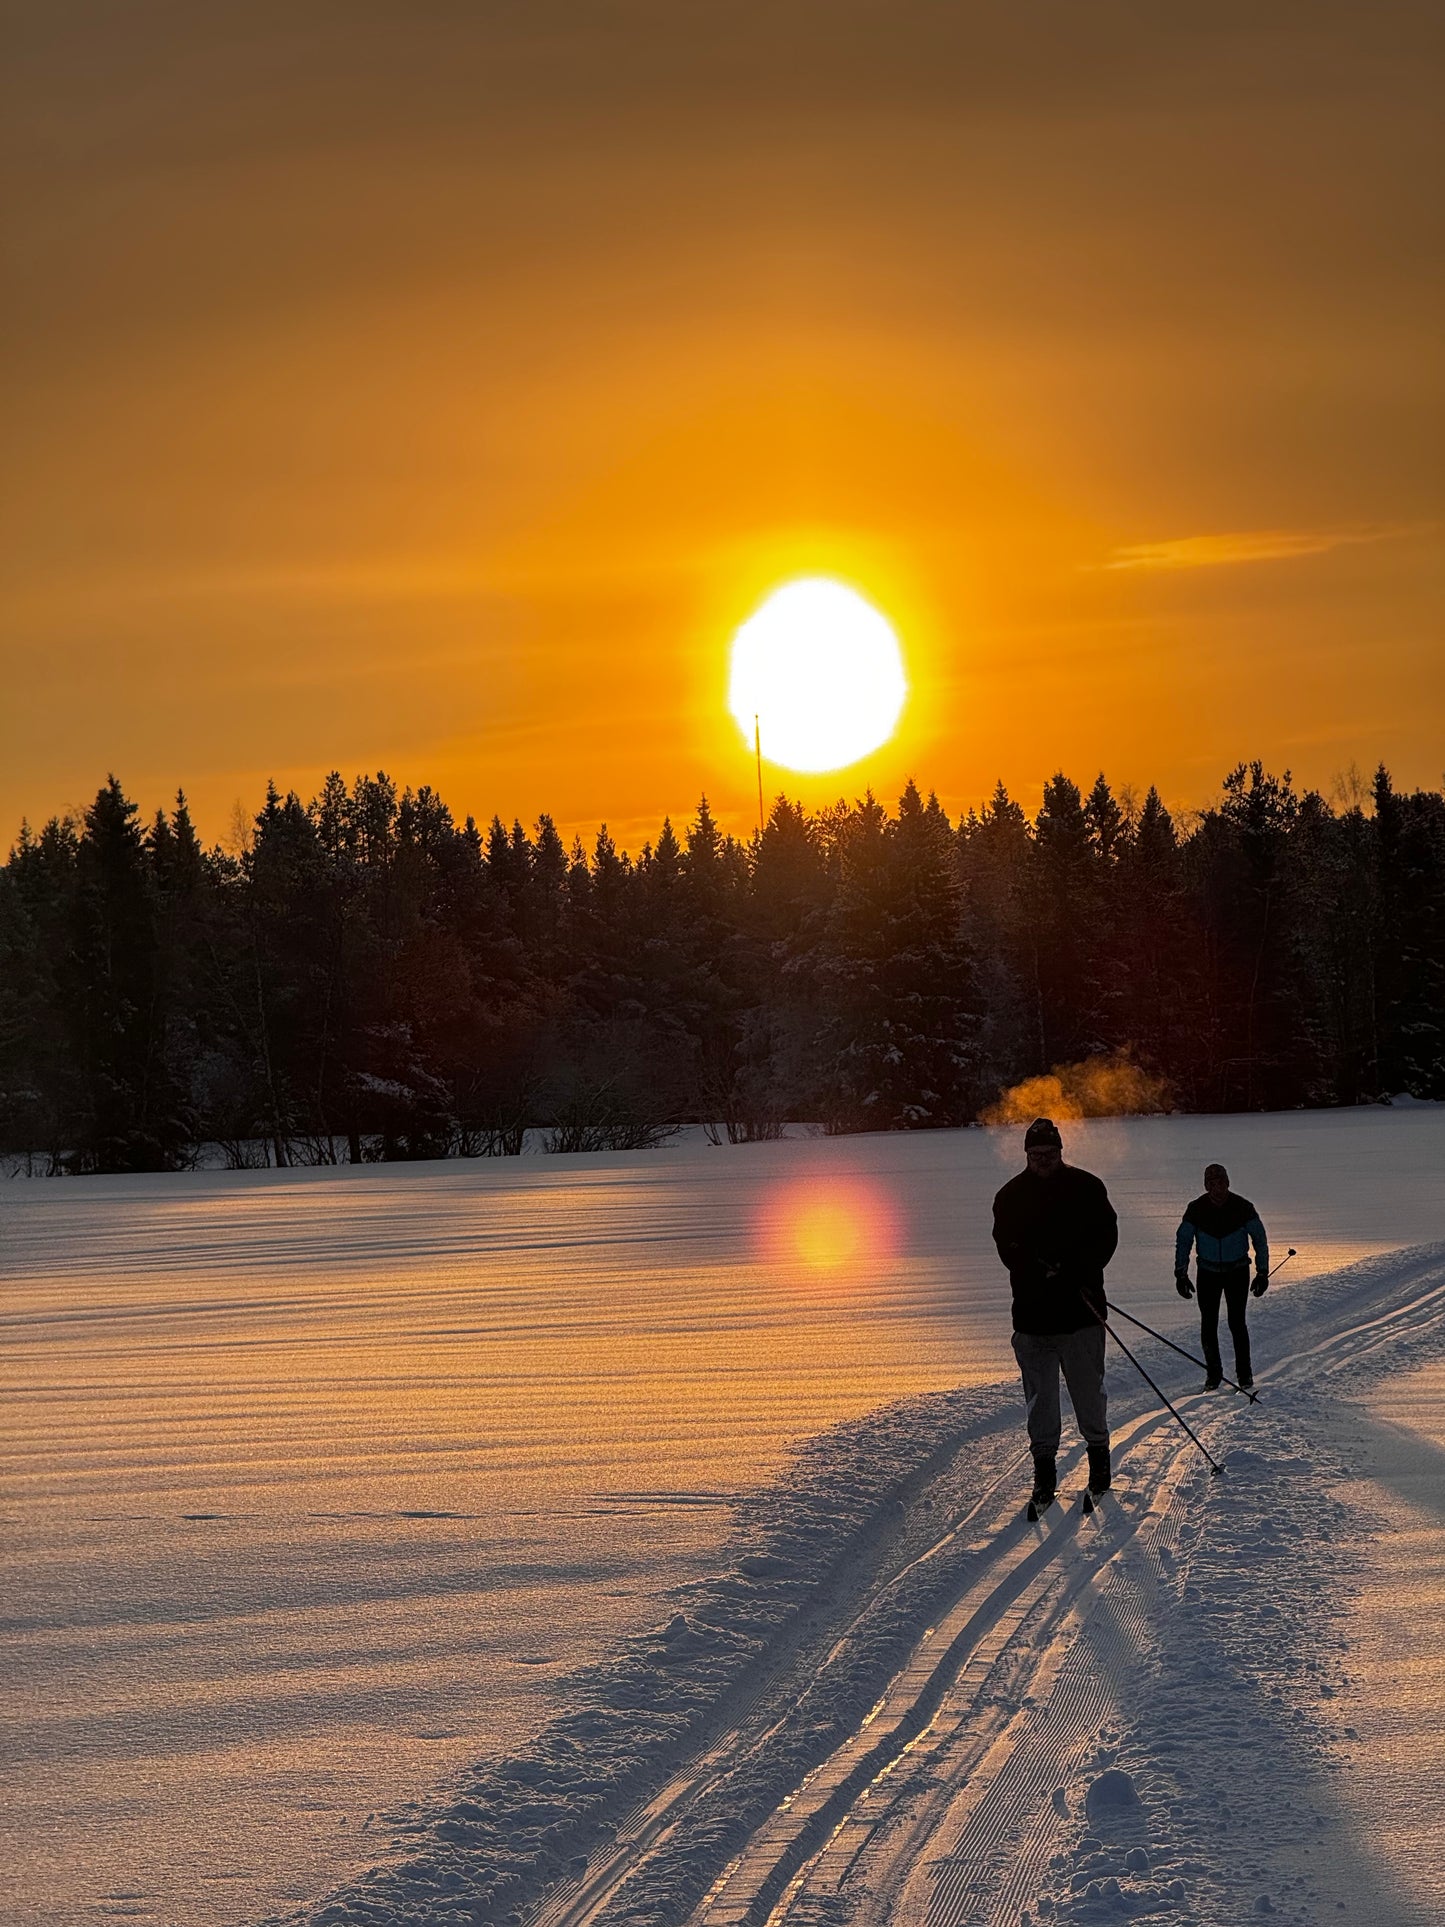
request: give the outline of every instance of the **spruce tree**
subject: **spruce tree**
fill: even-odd
[[[1122,994],[1118,1007],[1118,1042],[1132,1051],[1146,1070],[1164,1077],[1178,1096],[1193,1082],[1195,1069],[1189,1055],[1187,1009],[1198,977],[1196,925],[1191,910],[1175,824],[1154,786],[1150,786],[1136,820],[1117,840],[1115,925]]]
[[[1379,905],[1374,962],[1378,1083],[1382,1094],[1408,1093],[1420,1097],[1445,1096],[1445,797],[1429,791],[1400,796],[1382,763],[1375,776],[1373,793],[1376,885]]]
[[[981,1088],[996,1093],[1034,1071],[1040,1058],[1034,973],[1034,945],[1029,913],[1029,872],[1032,859],[1032,838],[1026,814],[1000,780],[987,804],[959,825],[956,837],[956,863],[963,882],[965,926],[977,959],[984,1016],[979,1037]]]
[[[1109,1046],[1101,1021],[1102,1003],[1099,967],[1098,931],[1103,899],[1090,836],[1090,824],[1077,786],[1060,771],[1045,785],[1042,805],[1036,819],[1025,900],[1038,1052],[1032,1069],[1042,1074],[1058,1063],[1075,1062]]]
[[[972,1114],[977,1063],[978,996],[961,914],[961,895],[946,817],[928,810],[910,780],[893,823],[869,793],[855,808],[841,847],[842,869],[838,894],[811,969],[826,1016],[819,1035],[826,1120],[831,1129],[893,1129],[958,1124]]]
[[[166,1048],[167,1013],[156,923],[156,905],[136,809],[112,774],[87,812],[77,850],[71,960],[62,977],[63,995],[81,1076],[81,1104],[73,1122],[72,1149],[78,1169],[98,1171],[155,1171],[175,1168],[184,1161],[189,1135],[180,1095],[170,1074]]]

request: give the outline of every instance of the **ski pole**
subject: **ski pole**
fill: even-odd
[[[1212,1474],[1216,1477],[1224,1471],[1223,1465],[1214,1459],[1211,1453],[1153,1380],[1129,1348],[1101,1315],[1089,1304],[1091,1313],[1135,1366],[1146,1382],[1201,1452],[1211,1466]]]
[[[1285,1258],[1280,1260],[1278,1264],[1272,1267],[1268,1274],[1268,1278],[1272,1280],[1279,1270],[1292,1258],[1297,1254],[1296,1248],[1288,1247]]]
[[[1205,1361],[1139,1320],[1123,1308],[1107,1300],[1107,1309],[1113,1313],[1124,1317],[1137,1327],[1164,1344],[1177,1353],[1208,1372],[1208,1367]],[[1242,1391],[1253,1402],[1257,1402],[1258,1394],[1253,1389],[1246,1391],[1235,1381],[1224,1375],[1223,1382],[1237,1391]]]

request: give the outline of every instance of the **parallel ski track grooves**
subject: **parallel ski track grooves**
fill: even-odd
[[[1052,1847],[1052,1829],[1037,1824],[1051,1790],[1061,1784],[1108,1712],[1113,1668],[1083,1658],[1082,1644],[1075,1644],[1065,1661],[1049,1703],[1050,1716],[1043,1731],[1028,1735],[1014,1748],[961,1831],[948,1856],[950,1862],[965,1867],[980,1860],[992,1863],[1000,1852],[1017,1840],[994,1898],[995,1911],[1003,1914],[1028,1902]],[[927,1927],[961,1927],[973,1902],[960,1881],[948,1878],[952,1868],[939,1874],[926,1914]],[[1144,1602],[1136,1594],[1110,1630],[1109,1645],[1126,1649],[1130,1634],[1142,1634],[1148,1619]],[[1098,1609],[1090,1614],[1091,1646],[1098,1649]]]
[[[891,1892],[911,1870],[916,1856],[925,1850],[937,1814],[947,1806],[961,1780],[992,1790],[989,1770],[996,1754],[1004,1763],[1004,1772],[1016,1755],[1011,1734],[1018,1715],[986,1705],[982,1692],[953,1712],[954,1729],[929,1739],[916,1762],[901,1754],[898,1761],[899,1785],[893,1788],[881,1774],[866,1791],[869,1806],[885,1797],[889,1806],[876,1817],[850,1813],[797,1885],[811,1897],[840,1892],[848,1882],[856,1887],[856,1869],[871,1860],[875,1841],[897,1868],[887,1901],[871,1893],[871,1919],[891,1918]],[[1012,1646],[1015,1635],[1028,1644],[1065,1622],[1074,1608],[1070,1594],[1056,1601],[1038,1600],[1019,1627],[1011,1630],[1007,1644]],[[1079,1707],[1078,1721],[1083,1731],[1092,1730],[1089,1714],[1102,1711],[1107,1696],[1101,1682],[1093,1679],[1085,1684],[1100,1707]],[[982,1832],[973,1850],[974,1859],[987,1859],[991,1842]],[[990,1668],[1007,1656],[1003,1645],[997,1654],[978,1656]],[[900,1833],[911,1851],[905,1856],[899,1855]],[[947,1774],[945,1786],[929,1785]],[[785,1918],[784,1909],[776,1909],[774,1917]]]
[[[763,1750],[781,1719],[735,1752],[743,1733],[735,1726],[622,1823],[613,1848],[593,1860],[583,1876],[552,1894],[531,1920],[531,1927],[584,1927],[603,1918],[610,1901],[645,1871],[648,1860],[686,1818],[703,1794],[722,1785],[750,1758]],[[981,1595],[980,1614],[970,1614],[982,1641],[1036,1573],[1055,1566],[1064,1543],[1071,1542],[1081,1521],[1073,1500],[1034,1527],[1022,1523],[1013,1489],[1028,1455],[1021,1453],[991,1483],[961,1520],[875,1588],[848,1622],[851,1628],[908,1574],[978,1528],[991,1533],[981,1574],[976,1568],[968,1592]],[[840,1802],[831,1794],[829,1816],[809,1828],[806,1842],[783,1846],[783,1855],[763,1872],[765,1887],[749,1897],[742,1911],[717,1911],[745,1861],[782,1814],[794,1814],[800,1794],[827,1771],[826,1759],[754,1831],[749,1842],[716,1882],[709,1897],[687,1917],[699,1927],[724,1927],[725,1922],[759,1923],[837,1824]],[[895,1743],[867,1750],[868,1771],[856,1767],[864,1787],[879,1776],[924,1729],[945,1688],[973,1656],[965,1651],[923,1711],[904,1711],[899,1723],[907,1722]],[[1163,1412],[1145,1412],[1118,1433],[1121,1440],[1153,1433],[1171,1422]],[[1075,1482],[1085,1460],[1077,1450],[1062,1463],[1061,1490]],[[842,1630],[823,1665],[829,1665],[846,1650],[848,1628]],[[1025,1547],[1000,1578],[997,1563]],[[834,1759],[859,1737],[856,1731],[830,1757]],[[990,1667],[1008,1642],[1003,1637],[987,1662]],[[857,1731],[865,1730],[878,1713],[881,1700]],[[1017,1618],[1005,1630],[1016,1632]],[[987,1604],[995,1610],[980,1618]]]
[[[1269,1374],[1272,1380],[1291,1384],[1309,1378],[1311,1364],[1331,1375],[1343,1367],[1356,1368],[1361,1360],[1384,1345],[1397,1341],[1402,1332],[1428,1330],[1445,1310],[1445,1283],[1440,1283],[1411,1300],[1338,1329],[1314,1345],[1300,1351]],[[1439,1259],[1422,1261],[1415,1273],[1394,1280],[1400,1287],[1439,1270]],[[1361,1353],[1360,1342],[1368,1338],[1368,1351]]]
[[[1004,1874],[992,1899],[994,1919],[1015,1922],[1036,1891],[1055,1846],[1057,1817],[1044,1795],[1068,1781],[1105,1716],[1109,1701],[1108,1683],[1149,1623],[1150,1608],[1162,1599],[1163,1556],[1174,1560],[1184,1509],[1174,1502],[1179,1488],[1200,1470],[1176,1464],[1162,1512],[1153,1514],[1148,1537],[1138,1534],[1130,1558],[1113,1566],[1099,1605],[1118,1604],[1112,1619],[1092,1612],[1059,1667],[1059,1683],[1040,1713],[1041,1731],[1028,1732],[963,1827],[938,1870],[937,1886],[929,1899],[924,1927],[962,1927],[966,1908],[977,1906],[970,1882],[950,1878],[954,1863],[982,1861],[991,1846],[995,1865],[1000,1847],[1008,1847]],[[1156,1454],[1167,1451],[1167,1432],[1154,1439]]]
[[[760,1823],[687,1920],[698,1927],[779,1927],[799,1899],[854,1889],[854,1866],[883,1859],[865,1917],[881,1925],[895,1918],[887,1909],[925,1870],[917,1854],[899,1858],[890,1822],[910,1798],[931,1823],[956,1800],[962,1774],[972,1776],[973,1796],[951,1849],[926,1869],[935,1883],[923,1911],[908,1906],[905,1917],[933,1927],[963,1927],[964,1918],[1016,1919],[1048,1855],[1053,1833],[1044,1799],[1103,1719],[1108,1703],[1107,1668],[1083,1663],[1076,1640],[1058,1665],[1045,1719],[1015,1714],[988,1722],[980,1705],[990,1674],[1007,1656],[1030,1651],[1029,1620],[1042,1614],[1038,1631],[1051,1632],[1072,1616],[1096,1643],[1115,1644],[1127,1628],[1142,1632],[1159,1592],[1158,1552],[1179,1537],[1178,1486],[1199,1472],[1192,1450],[1170,1450],[1172,1418],[1148,1409],[1115,1433],[1131,1444],[1132,1514],[1111,1502],[1101,1519],[1080,1521],[1076,1500],[1029,1528],[1000,1497],[1025,1460],[1022,1455],[1000,1473],[960,1521],[868,1592],[839,1632],[819,1672],[846,1657],[850,1632],[911,1571],[972,1534],[984,1538],[961,1595],[935,1618],[956,1630],[905,1704],[889,1706],[929,1641],[925,1634],[867,1717]],[[533,1927],[587,1927],[606,1918],[610,1902],[639,1878],[703,1796],[718,1789],[764,1749],[787,1715],[751,1736],[740,1719],[624,1822],[613,1847],[531,1917]],[[1284,1387],[1332,1377],[1407,1336],[1436,1326],[1445,1310],[1445,1283],[1436,1283],[1406,1303],[1367,1312],[1263,1376]],[[1236,1402],[1196,1396],[1178,1402],[1210,1434]],[[946,1755],[949,1781],[932,1799],[909,1780],[926,1777]],[[1125,1583],[1118,1558],[1148,1524],[1149,1559],[1132,1559]],[[1083,1534],[1107,1533],[1100,1560],[1070,1560]],[[858,1815],[859,1802],[898,1771],[878,1814]],[[1391,1282],[1396,1290],[1440,1270],[1436,1257]],[[1106,1585],[1118,1626],[1111,1631],[1093,1612]],[[1073,1483],[1083,1455],[1076,1453],[1064,1468],[1061,1491]],[[912,1823],[901,1830],[918,1844],[928,1829]],[[945,1709],[952,1723],[943,1736],[932,1733]],[[1010,1857],[1004,1875],[991,1877],[1007,1847]],[[1048,1670],[1046,1640],[1034,1668]],[[915,1771],[902,1770],[916,1748]]]
[[[820,1851],[799,1869],[767,1920],[783,1921],[796,1898],[840,1891],[845,1881],[853,1882],[854,1862],[882,1858],[893,1873],[875,1881],[869,1920],[891,1921],[893,1897],[966,1782],[970,1791],[970,1815],[963,1830],[983,1828],[977,1851],[970,1847],[971,1873],[997,1844],[988,1818],[997,1808],[996,1786],[1007,1788],[1009,1774],[1016,1776],[1018,1712],[991,1715],[985,1696],[993,1671],[1010,1654],[1030,1668],[1032,1685],[1058,1651],[1057,1636],[1070,1619],[1082,1625],[1090,1601],[1116,1557],[1134,1540],[1146,1517],[1141,1499],[1135,1513],[1127,1516],[1110,1500],[1096,1521],[1085,1522],[1060,1545],[1066,1554],[1078,1543],[1102,1554],[1097,1563],[1083,1555],[1053,1572],[1030,1599],[1028,1614],[1002,1615],[992,1638],[983,1639],[968,1671],[971,1691],[946,1708],[947,1724],[904,1747],[864,1792],[888,1794],[887,1807],[866,1817],[845,1813]],[[1084,1674],[1070,1687],[1049,1697],[1047,1757],[1036,1761],[1036,1776],[1058,1785],[1062,1756],[1094,1732],[1108,1698],[1106,1682]],[[1145,1413],[1117,1432],[1120,1443],[1160,1442],[1165,1414]]]
[[[763,1681],[728,1729],[716,1737],[701,1754],[680,1768],[663,1788],[637,1803],[619,1819],[613,1847],[593,1855],[585,1872],[552,1892],[529,1918],[527,1927],[584,1927],[597,1918],[612,1896],[638,1872],[650,1854],[702,1794],[726,1781],[744,1761],[762,1751],[786,1719],[786,1712],[747,1738],[746,1714],[763,1696],[767,1681]],[[997,1505],[1004,1488],[1015,1484],[1026,1454],[1019,1454],[992,1480],[965,1514],[929,1545],[867,1589],[839,1631],[817,1670],[819,1675],[844,1655],[850,1634],[876,1606],[909,1575],[967,1535],[982,1515]],[[941,1472],[968,1444],[965,1439],[955,1451],[941,1455],[934,1472]]]
[[[1004,1869],[991,1900],[996,1918],[1015,1918],[1035,1890],[1054,1843],[1048,1794],[1067,1780],[1108,1712],[1111,1680],[1147,1633],[1151,1606],[1158,1604],[1158,1578],[1141,1557],[1106,1563],[1079,1603],[1081,1637],[1071,1645],[1060,1666],[1045,1717],[1032,1720],[968,1816],[937,1870],[925,1917],[926,1927],[961,1927],[978,1901],[974,1889],[980,1867],[994,1867],[1006,1853]],[[1163,1482],[1163,1514],[1150,1514],[1157,1526],[1177,1519],[1177,1480]]]
[[[834,1751],[755,1834],[704,1907],[691,1917],[698,1927],[758,1927],[759,1922],[784,1919],[792,1902],[803,1890],[811,1894],[814,1865],[823,1865],[860,1797],[891,1773],[901,1758],[926,1738],[950,1688],[966,1670],[970,1691],[953,1724],[964,1728],[999,1659],[1012,1648],[1028,1614],[1060,1580],[1060,1567],[1082,1526],[1075,1501],[1022,1533],[1044,1536],[1022,1559],[1010,1559],[1020,1543],[1018,1527],[999,1534],[984,1571],[943,1616],[943,1622],[968,1615],[941,1656],[925,1655],[925,1641],[919,1644],[863,1727]],[[922,1687],[893,1708],[886,1731],[860,1754],[862,1735],[889,1702],[907,1694],[909,1674],[918,1672],[920,1659],[930,1668]],[[1050,1614],[1067,1613],[1080,1592],[1093,1583],[1098,1568],[1093,1562],[1078,1567]],[[1164,1413],[1145,1412],[1119,1431],[1120,1440],[1151,1435],[1169,1421]],[[1131,1519],[1106,1556],[1111,1559],[1138,1527]]]
[[[865,1838],[846,1869],[857,1902],[851,1917],[872,1927],[965,1927],[968,1922],[1014,1922],[1036,1888],[1055,1842],[1046,1794],[1068,1776],[1058,1770],[1067,1756],[1069,1731],[1085,1744],[1103,1716],[1110,1650],[1121,1651],[1144,1631],[1162,1595],[1160,1553],[1173,1557],[1182,1521],[1181,1509],[1172,1502],[1178,1487],[1191,1473],[1199,1484],[1199,1466],[1177,1465],[1174,1477],[1160,1480],[1164,1502],[1139,1550],[1154,1556],[1109,1562],[1100,1569],[1098,1592],[1114,1614],[1090,1610],[1080,1638],[1060,1666],[1059,1681],[1039,1717],[1017,1719],[991,1750],[1006,1756],[990,1777],[987,1758],[973,1778],[988,1780],[945,1856],[925,1863],[919,1849],[945,1801],[924,1789],[901,1842],[879,1827]],[[1358,1371],[1365,1358],[1438,1325],[1445,1310],[1445,1283],[1385,1311],[1356,1319],[1270,1373],[1273,1382],[1292,1385]],[[814,1881],[826,1858],[822,1855],[792,1884],[789,1900],[838,1889],[826,1880]],[[1212,1402],[1196,1396],[1185,1409],[1204,1407],[1208,1434],[1234,1405],[1213,1406],[1213,1423],[1207,1422]],[[790,1910],[782,1905],[769,1916],[769,1927],[781,1927]],[[1423,1263],[1413,1277],[1440,1273],[1437,1259]],[[1131,1487],[1141,1487],[1138,1461],[1131,1458]],[[1155,1460],[1166,1440],[1153,1438]],[[923,1885],[922,1905],[909,1905]]]
[[[951,1686],[976,1659],[989,1669],[1053,1575],[1051,1571],[1063,1544],[1074,1536],[1080,1521],[1072,1511],[998,1578],[981,1581],[965,1598],[969,1616],[935,1663],[923,1685],[884,1725],[886,1698],[859,1730],[757,1835],[741,1859],[734,1876],[700,1918],[705,1927],[751,1927],[767,1918],[795,1875],[822,1848],[858,1799],[926,1732]],[[826,1768],[852,1751],[858,1755],[835,1781]],[[862,1736],[874,1722],[884,1726],[877,1739],[860,1750]],[[1009,1552],[1017,1547],[1021,1534],[1009,1534]],[[767,1864],[755,1873],[749,1862],[759,1857]],[[745,1891],[733,1896],[727,1888],[740,1883]],[[809,1798],[816,1786],[822,1798]]]

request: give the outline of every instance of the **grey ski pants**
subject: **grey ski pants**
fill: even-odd
[[[1035,1457],[1051,1458],[1057,1455],[1061,1434],[1060,1373],[1065,1380],[1080,1433],[1087,1445],[1108,1446],[1109,1438],[1104,1370],[1105,1332],[1101,1324],[1073,1332],[1039,1335],[1014,1331],[1012,1343],[1022,1376],[1030,1448]]]

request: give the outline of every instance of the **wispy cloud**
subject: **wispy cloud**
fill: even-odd
[[[1403,527],[1377,527],[1360,529],[1282,529],[1235,531],[1185,537],[1117,549],[1104,567],[1111,570],[1172,570],[1222,567],[1261,562],[1290,560],[1325,553],[1346,546],[1377,542],[1408,533]]]

